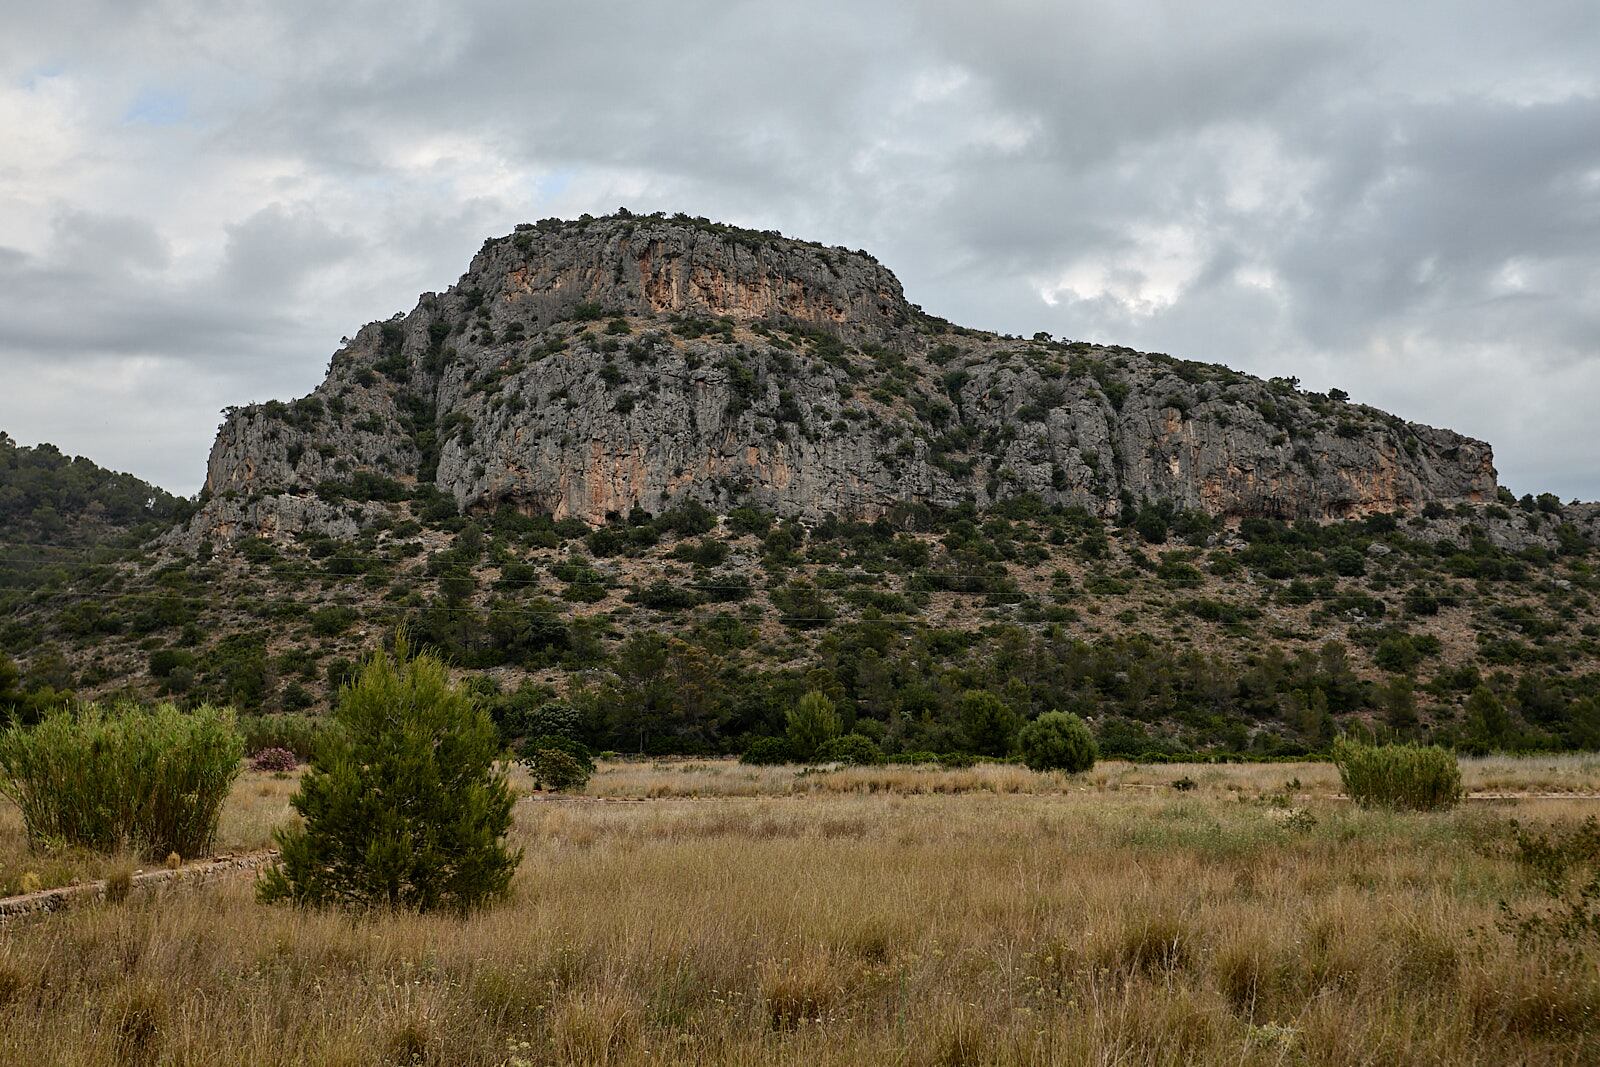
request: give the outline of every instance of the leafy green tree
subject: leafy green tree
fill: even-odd
[[[1059,770],[1076,773],[1091,769],[1099,755],[1093,736],[1081,718],[1074,714],[1056,711],[1044,713],[1023,727],[1019,737],[1024,763],[1031,769],[1038,771]]]
[[[534,778],[537,787],[559,792],[581,790],[587,783],[593,771],[592,761],[586,761],[564,747],[538,747],[523,756],[522,761]]]
[[[1479,685],[1469,697],[1466,706],[1466,727],[1469,744],[1478,751],[1492,751],[1505,747],[1511,737],[1512,723],[1510,715],[1503,702],[1486,686]]]
[[[495,725],[466,690],[452,685],[443,662],[428,654],[412,657],[402,636],[392,656],[380,651],[368,660],[354,684],[342,690],[332,724],[319,735],[310,768],[291,802],[305,823],[275,834],[283,859],[258,884],[262,900],[289,900],[305,905],[469,911],[505,892],[522,855],[505,847],[513,800],[504,773],[494,766],[500,747]]]
[[[1588,751],[1600,750],[1600,697],[1589,697],[1574,702],[1569,710],[1567,725],[1567,738],[1570,745],[1577,749]]]
[[[1418,724],[1418,714],[1414,680],[1405,675],[1398,675],[1391,678],[1379,688],[1378,695],[1387,723],[1398,735],[1408,735],[1415,730]]]
[[[977,754],[994,757],[1003,757],[1009,754],[1013,746],[1020,723],[1018,715],[994,693],[984,690],[969,690],[962,693],[958,702],[958,716],[970,750]]]
[[[786,731],[790,751],[796,759],[810,760],[824,744],[841,735],[842,723],[832,700],[819,691],[813,690],[803,695],[787,714]]]

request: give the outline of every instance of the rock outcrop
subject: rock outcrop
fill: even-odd
[[[464,512],[509,507],[598,523],[638,506],[654,512],[689,499],[721,510],[745,502],[806,520],[832,513],[873,516],[906,504],[983,504],[1024,493],[1110,515],[1128,501],[1162,500],[1219,515],[1333,519],[1495,498],[1496,474],[1487,444],[1275,380],[1263,381],[1217,366],[1080,342],[1002,337],[956,327],[909,304],[893,274],[867,255],[689,219],[623,215],[539,224],[487,242],[455,287],[422,297],[412,313],[365,327],[334,355],[326,380],[306,398],[232,410],[210,454],[205,503],[177,540],[313,532],[347,536],[368,518],[369,503],[432,484]]]

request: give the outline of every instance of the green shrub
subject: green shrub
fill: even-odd
[[[789,744],[785,738],[775,737],[758,737],[749,743],[740,760],[747,764],[764,766],[777,765],[791,762],[791,754]]]
[[[403,637],[391,656],[379,650],[366,662],[355,682],[343,690],[332,722],[319,736],[309,768],[290,802],[305,823],[275,833],[283,859],[258,882],[258,894],[265,901],[289,900],[304,905],[468,911],[505,892],[522,855],[503,843],[510,826],[513,798],[505,776],[495,765],[500,747],[495,725],[466,689],[453,685],[442,661],[426,653],[412,659]]]
[[[585,782],[596,770],[595,760],[587,747],[573,738],[564,734],[546,733],[525,738],[518,746],[518,758],[533,774],[537,780],[540,776],[536,765],[539,754],[549,751],[559,751],[575,760],[582,769]]]
[[[1347,795],[1363,806],[1425,811],[1449,808],[1460,800],[1463,792],[1459,765],[1455,756],[1441,747],[1410,744],[1371,745],[1346,737],[1339,737],[1334,744],[1331,756],[1340,773]]]
[[[849,733],[834,738],[819,746],[813,757],[817,762],[835,762],[848,764],[869,765],[882,763],[884,758],[880,748],[864,735],[857,733]]]
[[[528,768],[535,780],[536,787],[556,791],[567,791],[580,790],[587,784],[592,772],[591,766],[587,766],[571,753],[557,748],[542,748],[525,755],[522,761]]]
[[[1063,770],[1073,774],[1092,768],[1098,756],[1097,747],[1089,728],[1078,715],[1062,712],[1046,712],[1022,728],[1019,738],[1024,764],[1034,771]]]
[[[332,637],[343,633],[359,619],[359,613],[353,608],[342,605],[333,605],[316,610],[310,617],[310,630],[313,635],[324,637]]]
[[[805,694],[787,714],[786,733],[791,754],[800,761],[810,760],[822,745],[837,737],[842,729],[842,724],[831,700],[823,693],[813,690]]]
[[[31,845],[66,843],[108,852],[131,848],[146,856],[199,856],[209,853],[223,803],[240,769],[243,746],[231,711],[206,706],[187,713],[165,703],[152,708],[129,705],[107,711],[93,705],[50,713],[35,727],[12,726],[0,738],[0,792],[19,806]]]

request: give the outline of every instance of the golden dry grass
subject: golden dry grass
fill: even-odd
[[[99,879],[118,871],[158,867],[162,862],[133,856],[104,856],[81,848],[59,847],[30,850],[20,815],[13,805],[0,801],[0,896]],[[287,801],[296,784],[296,776],[278,776],[248,771],[240,776],[222,810],[215,846],[217,853],[249,851],[270,846],[272,829],[292,814]],[[184,857],[187,861],[201,857]]]
[[[1306,797],[1334,797],[1342,792],[1338,772],[1330,762],[1238,764],[1181,763],[1138,764],[1115,760],[1103,761],[1087,774],[1074,777],[1035,773],[1017,765],[988,763],[962,769],[944,769],[931,765],[891,765],[818,771],[792,766],[762,767],[745,765],[731,759],[670,759],[650,761],[603,761],[584,795],[628,799],[804,795],[825,792],[955,793],[972,792],[1049,794],[1083,791],[1167,792],[1180,780],[1192,782],[1197,791],[1252,797],[1286,793]],[[1499,756],[1461,759],[1464,785],[1469,793],[1600,795],[1600,754],[1566,754],[1531,757]]]
[[[509,902],[469,920],[403,915],[361,919],[256,905],[247,881],[131,899],[20,923],[0,931],[0,1063],[529,1064],[579,1063],[1186,1064],[1590,1063],[1600,1059],[1600,950],[1528,951],[1495,930],[1496,905],[1533,892],[1497,848],[1507,819],[1574,821],[1594,808],[1585,800],[1494,801],[1427,816],[1366,812],[1331,799],[1282,800],[1286,780],[1313,781],[1320,768],[1224,768],[1185,793],[1160,784],[1171,769],[1106,766],[1076,782],[1005,768],[920,772],[885,788],[887,771],[857,770],[835,776],[705,765],[607,764],[594,784],[610,794],[666,797],[638,803],[528,798],[518,805],[517,840],[528,851]],[[235,837],[249,837],[283,815],[282,783],[247,775],[229,809]],[[673,798],[669,792],[692,780],[756,794]]]

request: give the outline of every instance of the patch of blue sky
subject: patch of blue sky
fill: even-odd
[[[188,96],[183,93],[153,88],[149,88],[140,92],[123,116],[123,124],[143,124],[157,126],[173,125],[184,121],[188,116]]]
[[[572,184],[577,174],[576,168],[560,168],[538,176],[533,182],[537,196],[547,199],[551,199],[561,196]]]

